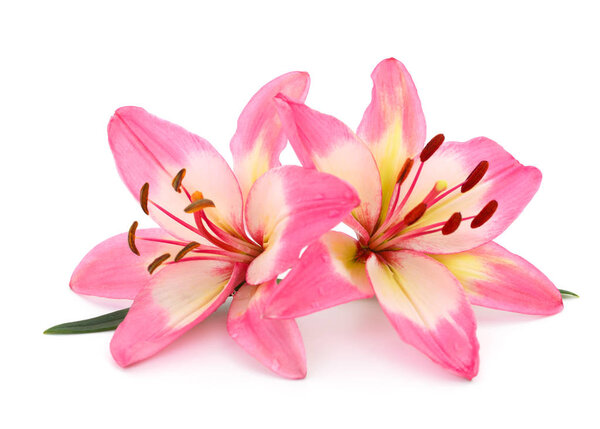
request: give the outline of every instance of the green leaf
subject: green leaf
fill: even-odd
[[[567,290],[559,289],[558,289],[561,294],[561,295],[569,297],[573,297],[580,298],[578,297],[580,296],[575,293]]]
[[[52,327],[44,331],[44,334],[78,334],[98,332],[115,330],[125,317],[130,309],[128,308],[116,311],[92,318],[78,321],[60,324]]]

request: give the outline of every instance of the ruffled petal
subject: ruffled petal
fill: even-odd
[[[560,312],[563,307],[561,294],[551,281],[540,271],[524,259],[510,252],[494,242],[491,242],[471,250],[455,254],[443,255],[433,255],[433,257],[445,265],[462,284],[471,303],[476,305],[526,314],[549,315]]]
[[[231,141],[230,145],[234,161],[234,170],[245,198],[254,181],[271,168],[280,166],[279,155],[286,145],[287,139],[282,130],[281,123],[273,99],[279,92],[292,99],[303,102],[307,95],[310,81],[308,73],[302,72],[290,72],[275,79],[263,86],[252,98],[240,115],[236,132]]]
[[[372,232],[379,216],[381,204],[381,186],[379,174],[374,160],[368,149],[348,127],[334,117],[323,114],[311,109],[304,105],[280,97],[276,100],[285,131],[301,163],[306,167],[329,173],[346,181],[356,189],[361,201],[360,205],[352,211],[352,215],[358,220],[368,233]]]
[[[308,247],[302,255],[300,260],[274,290],[271,298],[265,309],[265,317],[276,318],[294,318],[313,313],[320,310],[354,300],[373,296],[373,291],[366,273],[365,263],[357,261],[360,247],[357,241],[351,237],[343,233],[335,231],[330,231]]]
[[[223,303],[237,285],[243,281],[246,265],[217,261],[182,261],[167,266],[153,276],[150,281],[138,294],[124,321],[119,325],[111,341],[111,352],[115,360],[120,366],[124,367],[152,356],[204,319]]]
[[[244,231],[242,221],[242,199],[240,189],[234,174],[220,154],[205,140],[176,125],[152,115],[139,107],[122,107],[115,112],[108,125],[109,140],[120,176],[134,196],[139,199],[140,191],[145,182],[149,183],[149,198],[175,216],[191,225],[195,225],[194,216],[184,212],[184,208],[189,204],[190,200],[184,191],[177,193],[172,186],[173,179],[183,167],[187,170],[182,184],[190,194],[196,191],[201,191],[204,197],[214,202],[215,208],[208,208],[204,211],[210,219],[224,229],[239,235]],[[148,208],[153,219],[169,233],[187,240],[198,240],[199,236],[150,204]]]
[[[484,225],[474,229],[470,227],[471,220],[464,220],[456,232],[447,235],[437,232],[402,241],[402,247],[424,252],[437,254],[457,253],[477,247],[492,240],[505,230],[517,217],[529,202],[539,187],[541,180],[541,172],[536,168],[522,165],[498,144],[484,137],[479,137],[463,143],[452,142],[444,143],[438,151],[425,163],[414,190],[397,219],[402,219],[407,213],[423,200],[432,189],[437,181],[446,181],[449,189],[464,182],[480,161],[489,161],[489,168],[481,181],[473,188],[464,194],[458,189],[428,208],[424,216],[406,231],[413,231],[426,226],[447,221],[454,212],[461,212],[463,219],[477,215],[486,204],[495,199],[498,203],[498,209]],[[414,170],[404,183],[410,184],[415,174]],[[404,197],[408,184],[400,195],[400,200]]]
[[[120,299],[133,299],[142,288],[147,284],[151,277],[147,269],[148,265],[156,258],[161,255],[167,253],[174,255],[182,248],[173,237],[160,229],[145,229],[136,231],[136,246],[141,255],[135,255],[129,247],[127,233],[116,235],[102,242],[92,249],[82,260],[73,272],[70,282],[70,286],[73,291],[80,294]],[[147,240],[157,240],[172,241],[172,244]]]
[[[479,345],[475,334],[476,326],[473,312],[458,281],[442,264],[423,254],[403,250],[370,255],[367,264],[367,272],[378,299],[384,311],[401,338],[424,353],[435,362],[459,375],[471,380],[477,374],[479,359],[478,355]]]
[[[265,297],[269,296],[269,290],[275,285],[274,281],[257,286],[246,284],[234,295],[228,315],[227,328],[230,335],[245,351],[254,357],[265,366],[279,375],[290,379],[300,379],[306,377],[306,360],[304,347],[298,327],[294,320],[272,320],[261,317]]]
[[[406,159],[417,155],[422,149],[426,136],[426,123],[417,91],[410,75],[402,63],[392,57],[379,63],[374,70],[371,76],[373,81],[372,100],[365,112],[357,132],[358,136],[368,145],[377,163],[381,176],[384,206],[382,212],[385,213],[399,173]]]
[[[256,181],[249,194],[245,210],[248,229],[253,238],[265,249],[250,265],[247,274],[248,283],[256,285],[275,279],[277,275],[291,267],[297,260],[301,250],[340,222],[359,202],[358,196],[351,186],[331,175],[295,166],[284,166],[270,170]]]

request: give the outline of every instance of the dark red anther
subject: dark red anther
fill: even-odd
[[[421,162],[425,162],[437,151],[444,141],[445,138],[443,134],[438,134],[431,139],[424,148],[420,154],[420,158]]]
[[[397,182],[400,186],[405,181],[409,174],[411,170],[414,163],[414,159],[410,158],[407,158],[402,167],[398,175],[397,180]]]
[[[481,161],[474,169],[469,175],[461,187],[461,192],[464,193],[472,189],[475,185],[481,181],[488,169],[489,165],[489,161]]]
[[[443,235],[448,235],[456,231],[459,227],[462,221],[462,216],[460,212],[455,212],[447,221],[443,226],[441,231]]]
[[[172,186],[176,192],[180,193],[181,191],[181,185],[182,181],[185,176],[186,172],[186,171],[185,167],[177,173],[172,182]]]
[[[403,222],[407,225],[411,225],[418,221],[424,214],[427,209],[427,205],[424,203],[420,203],[414,208],[404,217]]]
[[[140,191],[140,204],[145,214],[147,215],[149,214],[148,207],[148,199],[149,187],[149,183],[145,183],[142,187]]]
[[[494,214],[498,207],[498,203],[495,199],[486,204],[482,210],[474,217],[471,223],[471,228],[477,228],[481,226],[487,222]]]
[[[135,254],[139,256],[140,254],[135,244],[135,233],[138,226],[138,222],[134,221],[129,230],[128,235],[128,244],[131,251]]]
[[[171,256],[168,252],[156,258],[153,262],[149,264],[148,268],[148,272],[151,274],[164,262]]]

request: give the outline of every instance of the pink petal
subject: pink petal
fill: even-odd
[[[475,334],[476,326],[473,312],[458,281],[443,265],[427,256],[416,252],[403,250],[370,255],[367,264],[367,271],[377,297],[384,311],[401,338],[424,353],[435,362],[463,377],[471,379],[477,374],[479,359],[478,355],[479,345]]]
[[[492,308],[527,314],[548,315],[560,312],[563,307],[561,294],[549,279],[540,271],[524,259],[508,251],[493,241],[472,250],[455,254],[432,256],[445,265],[457,278],[463,286],[471,303]]]
[[[185,192],[177,193],[172,186],[173,177],[183,168],[187,171],[182,184],[189,192],[200,191],[205,197],[215,202],[215,207],[204,210],[208,217],[220,226],[230,231],[243,231],[242,216],[242,198],[237,180],[227,163],[208,142],[176,125],[156,117],[137,107],[122,107],[115,112],[108,125],[109,140],[121,178],[135,197],[139,198],[140,189],[144,183],[149,182],[149,198],[176,216],[189,224],[194,225],[194,216],[183,211],[190,201]],[[182,226],[160,211],[149,204],[150,214],[156,222],[173,235],[189,240],[199,240],[199,236]]]
[[[279,274],[291,267],[297,260],[301,250],[340,222],[359,202],[356,192],[346,183],[331,175],[295,166],[284,166],[270,170],[257,180],[250,191],[245,210],[248,229],[252,237],[266,249],[250,264],[247,275],[247,281],[251,284],[257,285],[273,279]]]
[[[265,311],[265,317],[278,318],[295,318],[350,301],[373,296],[373,291],[367,276],[364,262],[356,262],[360,247],[357,241],[351,237],[343,233],[335,231],[330,231],[308,247],[298,262],[275,289]]]
[[[308,73],[300,72],[290,72],[275,79],[263,86],[252,98],[240,115],[236,132],[231,141],[230,145],[234,160],[234,170],[241,186],[243,195],[246,197],[254,181],[269,169],[280,166],[279,157],[287,142],[287,138],[283,132],[273,99],[279,92],[290,98],[303,102],[307,95],[310,81]]]
[[[283,125],[290,142],[302,164],[306,167],[332,174],[346,181],[355,188],[361,200],[360,206],[352,211],[353,216],[361,223],[368,233],[372,232],[379,215],[381,203],[381,185],[378,171],[374,160],[368,149],[347,126],[333,117],[320,113],[305,106],[280,97],[276,99]]]
[[[124,367],[152,356],[204,319],[223,303],[235,287],[244,279],[245,265],[213,261],[187,261],[170,264],[153,276],[148,284],[140,291],[126,317],[116,330],[111,342],[111,351],[115,360],[120,366]]]
[[[522,211],[538,189],[541,181],[541,173],[537,168],[523,166],[499,145],[486,137],[479,137],[463,143],[451,142],[445,143],[425,164],[414,191],[399,218],[401,218],[410,210],[423,200],[438,180],[446,181],[449,189],[463,182],[481,160],[489,161],[489,168],[481,181],[472,189],[463,194],[458,190],[429,208],[423,217],[410,228],[414,230],[438,222],[445,222],[455,212],[461,212],[463,218],[477,215],[482,208],[491,200],[498,201],[498,209],[489,221],[479,228],[474,229],[470,227],[471,221],[464,221],[456,232],[445,236],[440,232],[402,241],[402,247],[429,253],[455,253],[471,249],[492,240],[505,230]],[[410,174],[405,183],[411,183],[414,174]]]
[[[294,379],[300,379],[306,377],[306,360],[304,347],[298,327],[294,320],[273,320],[262,318],[262,308],[264,299],[269,295],[269,289],[274,286],[275,280],[259,286],[246,284],[234,295],[228,315],[227,328],[230,335],[243,349],[272,371],[284,377]]]
[[[387,208],[396,180],[405,160],[418,154],[422,149],[426,136],[426,127],[425,120],[418,94],[410,75],[402,63],[392,57],[379,63],[374,70],[371,76],[373,81],[372,100],[365,112],[357,132],[358,136],[368,145],[375,158],[381,174],[383,197],[384,205],[383,214]]]
[[[176,254],[182,247],[177,245],[143,240],[145,238],[171,241],[175,239],[160,229],[136,230],[136,246],[141,255],[135,255],[128,246],[128,234],[126,233],[114,236],[102,242],[92,249],[82,260],[73,272],[70,282],[70,286],[73,291],[80,294],[122,299],[133,299],[142,287],[147,284],[151,277],[147,269],[148,265],[156,258],[165,253]]]

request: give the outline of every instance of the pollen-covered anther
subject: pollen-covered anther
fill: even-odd
[[[181,185],[182,181],[185,176],[186,172],[186,171],[185,167],[177,173],[172,182],[173,187],[176,192],[181,193]]]
[[[193,213],[204,210],[204,209],[212,207],[216,207],[213,201],[209,199],[200,199],[194,201],[187,206],[184,210],[187,213]]]
[[[402,167],[398,175],[397,180],[397,182],[400,186],[404,182],[410,173],[411,170],[414,163],[414,159],[410,158],[407,158]]]
[[[445,138],[443,134],[438,134],[431,139],[424,148],[421,152],[420,157],[421,162],[425,162],[437,151],[444,141]]]
[[[180,250],[175,257],[174,260],[176,262],[180,260],[188,253],[200,245],[198,242],[193,241],[189,243],[186,246]]]
[[[443,226],[441,231],[443,235],[448,235],[456,231],[459,227],[462,221],[462,216],[460,212],[456,212],[451,215],[451,216]]]
[[[486,173],[489,167],[489,161],[481,161],[472,171],[464,182],[461,187],[461,193],[464,193],[470,190],[479,183]]]
[[[148,265],[148,272],[151,274],[164,262],[171,256],[168,252],[158,257]]]
[[[138,221],[134,221],[129,230],[128,235],[128,244],[131,251],[135,254],[139,256],[141,254],[140,253],[135,244],[135,233],[137,229],[138,225]]]
[[[498,207],[498,203],[495,199],[486,204],[480,212],[475,216],[470,224],[471,228],[477,228],[481,226],[487,222],[494,214]]]
[[[149,214],[148,207],[149,182],[148,184],[146,181],[140,190],[140,197],[139,199],[141,207],[145,214],[147,215]]]
[[[424,203],[420,203],[415,207],[404,217],[403,222],[408,226],[412,225],[413,224],[419,220],[424,214],[427,209],[427,205]]]

